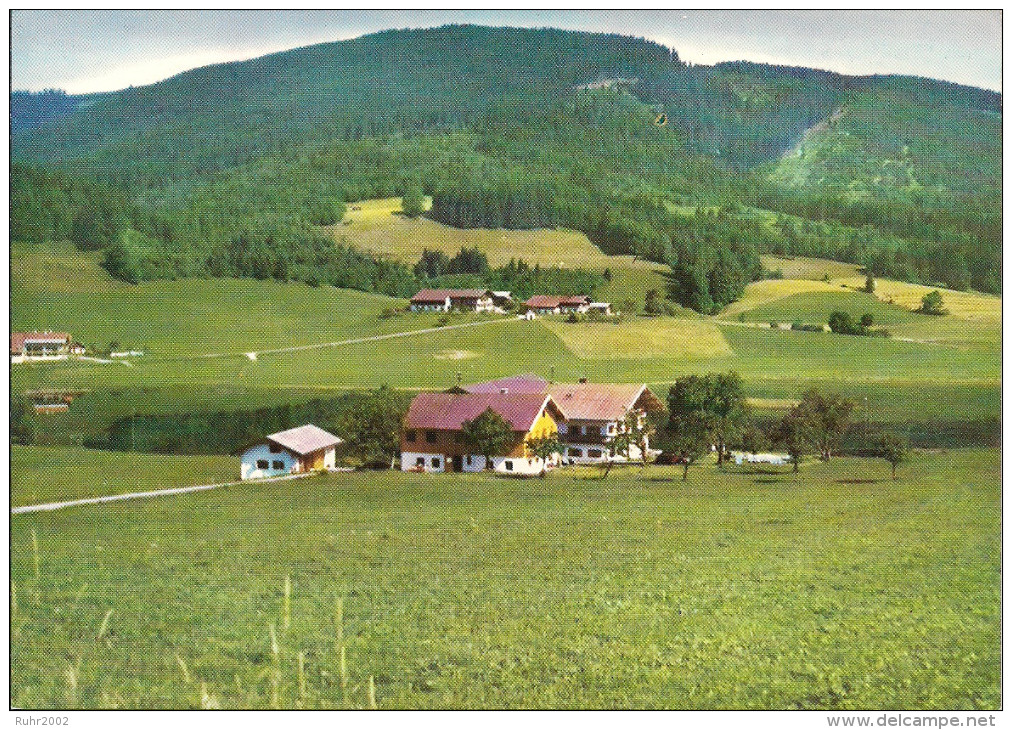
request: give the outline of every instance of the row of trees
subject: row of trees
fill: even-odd
[[[384,386],[370,391],[345,393],[337,397],[251,410],[185,414],[139,415],[116,420],[103,436],[90,441],[85,445],[116,450],[182,454],[226,454],[235,453],[269,433],[287,429],[298,423],[312,422],[327,430],[340,434],[345,443],[341,447],[342,458],[348,462],[368,466],[388,467],[397,449],[401,422],[411,396]]]
[[[716,451],[718,468],[724,464],[732,447],[754,453],[775,444],[781,446],[790,456],[796,473],[805,455],[814,453],[825,462],[831,459],[846,431],[855,406],[855,402],[836,393],[824,393],[815,388],[806,391],[798,404],[793,407],[771,428],[764,430],[757,425],[747,405],[740,376],[733,372],[725,374],[692,375],[678,379],[668,392],[668,420],[660,430],[660,443],[683,467],[683,480],[687,478],[689,467],[712,449]],[[895,468],[907,457],[906,440],[895,434],[883,433],[869,446],[892,465],[895,478]]]
[[[531,265],[523,259],[512,259],[504,266],[491,269],[485,254],[476,248],[471,249],[464,247],[451,258],[441,251],[425,249],[413,270],[420,286],[435,287],[481,287],[493,290],[511,291],[516,299],[525,299],[534,294],[579,294],[590,295],[607,279],[604,275],[582,269],[551,267],[542,267],[538,264]]]

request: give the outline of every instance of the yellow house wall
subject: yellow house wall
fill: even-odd
[[[523,456],[528,457],[532,456],[527,447],[528,442],[558,434],[558,427],[556,422],[546,409],[537,420],[526,437],[524,443]]]

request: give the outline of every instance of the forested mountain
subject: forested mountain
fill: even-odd
[[[67,95],[63,90],[50,89],[40,92],[15,91],[10,94],[10,129],[13,134],[37,128],[45,124],[56,121],[70,114],[82,103],[84,97]]]
[[[190,71],[154,85],[103,95],[34,127],[13,118],[12,229],[27,241],[67,236],[83,245],[107,247],[107,268],[127,280],[201,275],[291,278],[402,294],[413,287],[412,272],[335,245],[314,227],[340,220],[346,202],[421,189],[433,197],[432,217],[454,226],[528,228],[560,225],[583,231],[606,252],[632,253],[673,266],[672,297],[704,312],[736,299],[747,282],[760,275],[759,252],[816,253],[860,263],[882,274],[996,291],[1000,284],[1000,94],[928,80],[886,77],[854,78],[816,70],[741,63],[689,67],[669,48],[642,39],[556,30],[450,26],[436,29],[393,31]],[[754,207],[775,212],[777,225],[757,223]]]

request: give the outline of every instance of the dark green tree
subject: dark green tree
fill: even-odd
[[[711,447],[708,424],[698,415],[693,415],[669,424],[665,438],[665,448],[683,467],[683,482],[687,481],[688,468],[708,453]]]
[[[903,437],[894,433],[887,433],[882,435],[878,445],[880,454],[891,466],[893,480],[897,478],[896,472],[897,466],[905,462],[909,455],[909,442]]]
[[[783,417],[774,430],[773,437],[774,442],[783,446],[791,457],[794,473],[799,472],[800,463],[810,447],[813,438],[812,421],[810,414],[799,405],[794,407]]]
[[[800,413],[809,423],[812,442],[823,461],[830,461],[833,452],[846,430],[852,412],[855,406],[854,401],[835,393],[825,394],[814,388],[805,392],[798,407]]]
[[[471,421],[466,421],[461,425],[465,441],[475,452],[482,455],[485,459],[486,469],[492,469],[492,457],[503,454],[515,439],[512,427],[501,415],[491,408],[487,409]]]
[[[837,310],[832,312],[829,317],[828,322],[829,326],[833,333],[842,334],[857,334],[858,328],[854,323],[849,314],[845,312]]]
[[[364,394],[353,402],[338,419],[339,434],[346,442],[345,448],[360,459],[366,466],[388,466],[398,447],[401,424],[405,414],[404,399],[386,385]]]
[[[556,455],[561,452],[562,446],[557,434],[554,433],[550,435],[539,437],[528,442],[527,446],[531,453],[542,462],[542,467],[539,475],[543,478],[546,474],[548,462]]]
[[[425,199],[424,194],[420,185],[412,183],[405,190],[402,200],[402,212],[409,217],[413,218],[417,217],[423,213],[425,209]]]
[[[921,306],[918,311],[925,314],[939,316],[947,314],[948,310],[944,307],[944,303],[940,292],[935,290],[923,296]]]

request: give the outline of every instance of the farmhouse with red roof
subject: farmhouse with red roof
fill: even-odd
[[[463,392],[421,393],[414,398],[404,419],[401,434],[401,469],[407,471],[444,472],[479,472],[489,467],[500,473],[524,475],[538,474],[553,463],[546,464],[531,452],[529,446],[533,440],[557,433],[561,413],[547,393],[514,393],[497,391],[493,392],[473,393]],[[487,465],[485,456],[476,453],[464,437],[464,424],[475,419],[490,408],[512,426],[513,438],[509,445]]]
[[[64,359],[71,354],[83,354],[84,350],[82,345],[72,342],[70,333],[46,331],[34,331],[32,332],[13,332],[10,336],[10,354],[12,362],[23,362],[27,360]]]
[[[549,394],[563,416],[558,425],[558,436],[562,445],[561,456],[564,463],[593,463],[643,458],[639,445],[630,446],[628,455],[619,452],[611,445],[616,436],[626,431],[628,419],[635,418],[641,426],[648,414],[664,411],[664,404],[643,384],[588,383],[585,379],[575,384],[551,383],[534,374],[528,373],[454,388],[451,392],[499,393],[505,396],[536,393]],[[649,438],[645,443],[649,450]]]
[[[494,311],[495,307],[492,293],[488,290],[478,289],[422,289],[410,299],[410,311],[448,311],[452,309],[456,309],[479,312]]]

